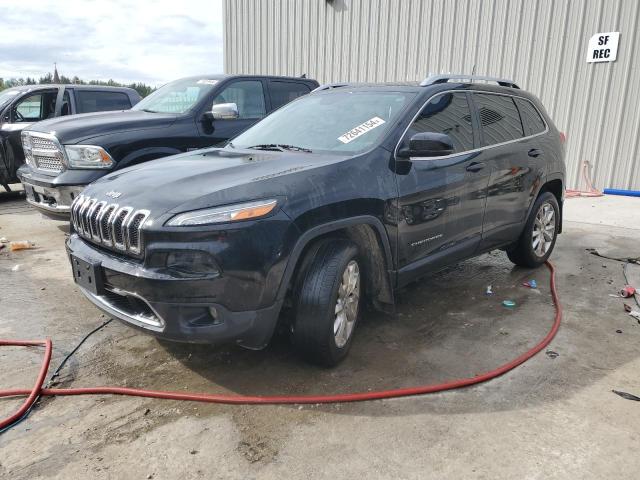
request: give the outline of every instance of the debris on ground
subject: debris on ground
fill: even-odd
[[[535,279],[533,279],[523,283],[522,285],[529,288],[536,289],[537,287],[537,283]]]
[[[547,350],[545,353],[549,358],[554,359],[558,357],[559,355],[560,354],[556,352],[551,350]]]
[[[1,237],[0,239],[0,243],[4,244],[9,243],[9,240],[5,237]]]
[[[502,303],[504,307],[512,308],[516,306],[516,302],[512,300],[504,300]]]
[[[636,310],[632,310],[628,312],[629,315],[634,318],[640,323],[640,311]]]
[[[488,285],[486,289],[485,295],[493,295],[494,293],[492,289],[492,285]]]
[[[640,397],[637,396],[633,394],[621,391],[613,390],[611,391],[616,394],[625,399],[635,401],[640,401]]]
[[[640,257],[616,257],[610,256],[600,253],[597,249],[593,248],[588,248],[585,250],[594,255],[606,259],[618,261],[631,263],[640,264]]]
[[[13,241],[9,243],[10,252],[11,251],[15,251],[29,249],[35,248],[35,243],[30,241]]]
[[[20,270],[20,266],[22,265],[18,264],[11,268],[12,273],[13,272],[16,272]]]
[[[618,329],[617,328],[616,333],[621,334],[624,332],[620,329]]]
[[[621,297],[625,298],[629,298],[635,295],[636,291],[634,287],[630,285],[626,285],[623,289],[621,289],[619,293]]]

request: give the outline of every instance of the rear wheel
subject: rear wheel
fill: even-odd
[[[507,250],[507,254],[510,260],[517,265],[528,267],[536,267],[542,264],[548,259],[552,252],[556,242],[559,224],[559,206],[556,198],[551,192],[544,192],[537,199],[521,235],[517,242],[511,249]]]
[[[362,271],[357,246],[349,240],[336,239],[326,241],[309,253],[314,256],[309,261],[298,294],[293,327],[293,338],[295,346],[299,353],[309,361],[326,366],[335,366],[346,356],[351,345],[360,310],[362,286]]]

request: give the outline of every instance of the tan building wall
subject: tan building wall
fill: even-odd
[[[288,75],[306,74],[322,83],[336,81],[373,82],[419,80],[431,73],[473,73],[509,78],[541,98],[558,127],[567,133],[568,186],[580,186],[579,168],[584,159],[593,165],[594,185],[599,188],[640,189],[640,21],[640,0],[231,0],[225,0],[225,72],[230,73],[254,73]],[[608,63],[590,63],[586,61],[589,39],[598,32],[620,32],[617,61]]]

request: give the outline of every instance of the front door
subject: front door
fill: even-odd
[[[478,153],[473,151],[479,141],[474,132],[474,119],[469,102],[469,94],[462,92],[447,92],[438,95],[429,100],[401,140],[400,147],[407,146],[412,135],[421,132],[445,133],[450,137],[454,146],[454,153],[445,157],[431,157],[404,159],[398,158],[396,167],[399,196],[398,203],[398,246],[399,284],[403,285],[432,269],[436,269],[472,254],[480,241],[488,180],[489,170],[476,160]]]
[[[10,183],[17,182],[16,171],[24,162],[24,155],[21,140],[21,131],[36,122],[55,117],[59,109],[62,89],[52,88],[37,91],[26,95],[19,99],[9,108],[6,120],[0,127],[0,139],[2,143],[0,155],[4,157],[0,159],[3,164],[2,169],[7,171],[3,174],[2,182]]]
[[[210,111],[213,105],[225,103],[235,103],[238,109],[239,116],[235,119],[218,119],[212,120],[205,117],[204,113],[196,118],[200,135],[200,148],[219,145],[240,133],[264,117],[267,111],[267,107],[263,81],[258,79],[234,80],[225,86],[222,91],[216,94],[210,103],[204,108]]]

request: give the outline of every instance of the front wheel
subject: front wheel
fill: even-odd
[[[555,245],[559,228],[559,206],[556,198],[551,192],[544,192],[537,199],[518,242],[506,252],[510,260],[517,265],[532,268],[542,265],[550,256]]]
[[[318,248],[311,251],[313,256],[305,273],[298,294],[293,330],[293,341],[298,352],[311,362],[331,367],[336,365],[346,356],[351,345],[360,310],[362,286],[362,270],[357,246],[349,240],[336,239],[323,242]]]

